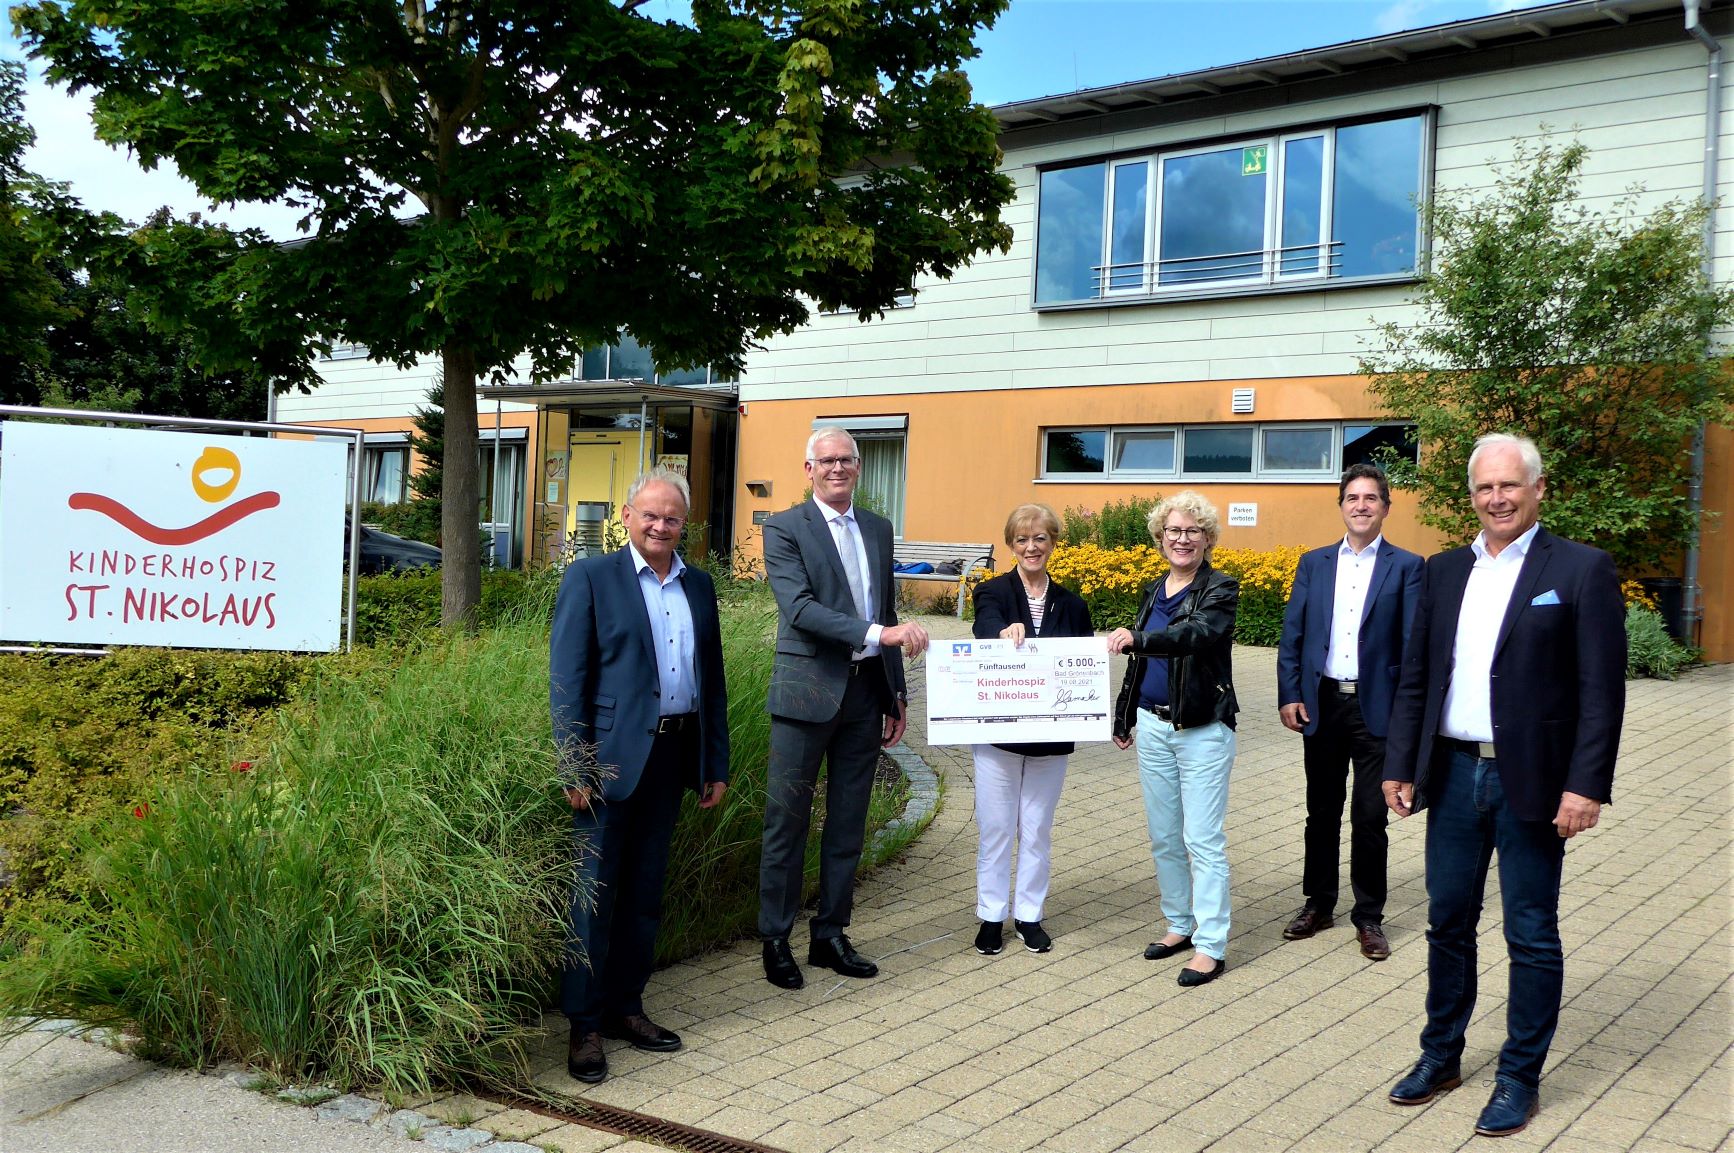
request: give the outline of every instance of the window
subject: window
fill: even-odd
[[[409,448],[401,446],[366,447],[363,500],[387,504],[403,503],[408,497]]]
[[[652,384],[670,386],[703,386],[732,382],[734,376],[708,365],[659,371],[649,348],[640,344],[629,334],[623,334],[618,344],[583,349],[576,366],[579,380],[591,381],[636,379]]]
[[[907,415],[885,416],[821,417],[812,421],[813,430],[833,425],[848,430],[855,439],[861,458],[857,490],[864,503],[890,520],[897,536],[902,537],[904,521]]]
[[[1409,277],[1416,270],[1431,123],[1426,113],[1318,128],[1044,170],[1040,175],[1034,303],[1041,305],[1227,291],[1253,291],[1339,279]]]
[[[1305,424],[1242,424],[1147,427],[1055,428],[1043,430],[1043,480],[1335,480],[1349,464],[1371,459],[1378,447],[1389,444],[1414,460],[1414,448],[1408,441],[1412,425],[1322,422]]]
[[[1369,463],[1382,464],[1382,450],[1388,449],[1399,457],[1412,463],[1418,462],[1418,446],[1414,439],[1415,426],[1411,424],[1384,424],[1359,423],[1343,425],[1342,467],[1345,469],[1356,463]]]
[[[327,361],[334,361],[351,359],[366,358],[369,354],[369,348],[366,344],[354,343],[332,343],[329,353],[320,358]]]

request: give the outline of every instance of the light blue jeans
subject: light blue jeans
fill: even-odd
[[[1221,722],[1178,730],[1146,710],[1138,710],[1135,738],[1141,784],[1162,908],[1168,931],[1193,938],[1195,951],[1220,961],[1224,959],[1230,924],[1229,877],[1225,830],[1229,777],[1236,750],[1236,732]]]

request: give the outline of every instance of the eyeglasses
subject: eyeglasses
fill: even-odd
[[[634,515],[634,519],[643,522],[649,527],[665,526],[672,531],[679,531],[684,525],[686,518],[681,516],[663,517],[648,513],[633,506],[626,506]]]
[[[808,462],[820,471],[827,471],[838,468],[849,468],[854,466],[858,459],[855,455],[817,458],[810,458]]]
[[[1205,530],[1199,527],[1188,527],[1184,528],[1165,526],[1162,532],[1166,540],[1178,542],[1182,540],[1191,541],[1196,541],[1205,537]]]

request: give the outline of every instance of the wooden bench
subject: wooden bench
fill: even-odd
[[[904,573],[893,573],[899,580],[950,582],[956,585],[958,593],[957,616],[962,619],[964,603],[968,595],[968,578],[978,568],[990,573],[995,569],[993,544],[913,541],[899,540],[894,545],[894,561],[898,564],[928,563],[937,568],[942,565],[958,564],[960,572]]]

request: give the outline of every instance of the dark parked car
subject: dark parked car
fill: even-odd
[[[363,524],[360,529],[358,575],[375,575],[426,568],[439,568],[443,553],[438,547],[380,531]],[[347,561],[349,544],[348,527],[345,523],[344,552]]]

